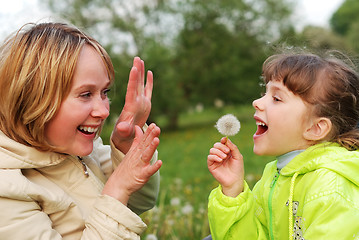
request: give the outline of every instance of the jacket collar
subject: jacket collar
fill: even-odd
[[[295,173],[302,174],[316,170],[320,168],[324,168],[332,171],[346,178],[355,184],[359,186],[359,151],[350,151],[336,143],[326,142],[328,143],[321,143],[310,147],[295,157],[281,170],[281,174],[285,176],[293,176]]]
[[[63,161],[68,155],[51,152],[44,152],[17,142],[9,138],[0,130],[0,168],[4,168],[11,169],[19,168],[23,169],[28,168],[39,168],[48,166],[55,165]]]

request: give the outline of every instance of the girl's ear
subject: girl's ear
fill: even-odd
[[[328,136],[331,131],[332,127],[332,123],[329,119],[324,117],[319,117],[321,118],[316,118],[312,123],[312,124],[303,134],[305,139],[311,141],[319,141],[323,140]]]

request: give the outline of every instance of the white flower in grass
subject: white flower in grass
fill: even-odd
[[[222,116],[217,122],[215,126],[220,133],[225,136],[233,136],[237,134],[239,132],[240,128],[240,123],[238,119],[232,114],[225,114],[227,115]]]
[[[178,198],[172,198],[170,202],[170,203],[172,206],[176,206],[180,205],[180,199]]]
[[[181,208],[183,214],[187,215],[188,214],[192,213],[193,211],[193,209],[192,204],[191,206],[188,202],[183,208],[182,206],[182,210]]]
[[[158,240],[157,236],[154,234],[149,234],[146,236],[146,240]]]

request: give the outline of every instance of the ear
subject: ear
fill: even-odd
[[[307,128],[303,135],[306,140],[313,141],[319,141],[323,140],[328,136],[331,131],[332,127],[332,123],[329,119],[324,117],[319,117],[321,118],[316,118],[311,124],[308,129]]]

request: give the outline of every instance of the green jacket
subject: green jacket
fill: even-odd
[[[208,212],[211,233],[214,240],[225,239],[243,239],[247,240],[266,239],[276,240],[291,239],[331,239],[335,240],[342,239],[359,239],[359,151],[349,151],[337,144],[323,143],[309,148],[295,157],[278,173],[275,160],[266,166],[262,177],[251,191],[245,183],[244,192],[233,198],[223,195],[220,186],[212,191],[209,197]]]

